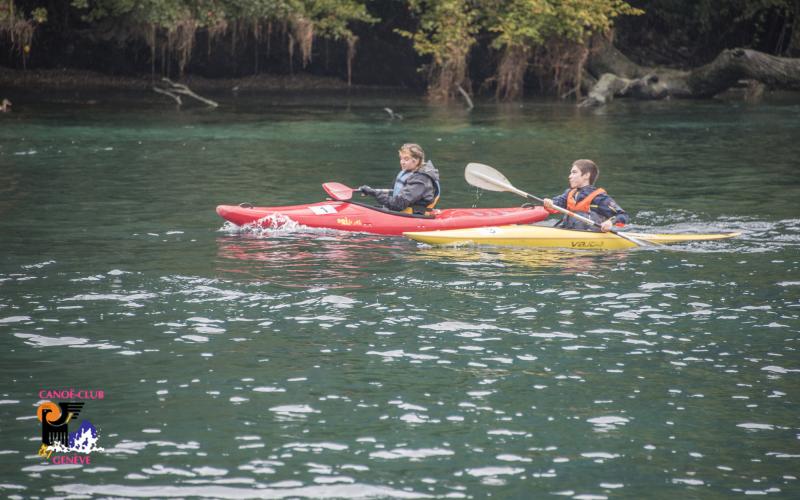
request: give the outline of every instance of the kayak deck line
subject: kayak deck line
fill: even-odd
[[[452,245],[465,244],[546,248],[558,248],[600,250],[610,250],[634,248],[636,244],[613,233],[608,233],[570,230],[545,226],[525,225],[507,225],[455,230],[415,232],[405,232],[403,235],[413,240],[433,245]],[[719,240],[740,236],[740,232],[696,234],[689,233],[679,234],[660,234],[624,233],[634,238],[658,244]]]

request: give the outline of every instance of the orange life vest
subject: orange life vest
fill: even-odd
[[[579,190],[577,189],[572,189],[567,196],[567,209],[573,212],[580,212],[589,213],[591,210],[591,203],[598,195],[607,193],[604,189],[598,188],[592,192],[579,202],[576,202],[575,198]]]

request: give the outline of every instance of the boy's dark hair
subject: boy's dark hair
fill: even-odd
[[[574,162],[573,165],[580,170],[582,174],[590,173],[590,177],[589,180],[590,184],[594,185],[599,175],[599,169],[596,164],[592,161],[587,159],[579,159]]]

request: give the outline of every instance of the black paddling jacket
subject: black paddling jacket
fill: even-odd
[[[378,202],[390,210],[401,211],[411,207],[414,213],[425,213],[425,209],[435,201],[440,195],[439,172],[429,160],[418,170],[410,173],[400,172],[395,180],[394,190],[376,190],[375,196]]]

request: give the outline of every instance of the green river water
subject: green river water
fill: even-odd
[[[379,93],[220,97],[220,109],[175,108],[156,97],[15,101],[14,112],[0,117],[0,492],[6,498],[169,497],[244,498],[673,498],[800,497],[800,180],[800,101],[788,99],[749,106],[740,102],[615,103],[601,110],[579,110],[569,103],[533,102],[508,106],[480,102],[475,110],[431,107],[413,96]],[[578,252],[482,247],[434,248],[400,238],[297,228],[258,232],[225,224],[214,211],[217,204],[283,205],[321,201],[323,181],[388,187],[398,168],[396,148],[404,142],[419,142],[443,174],[442,207],[516,206],[524,201],[508,193],[479,193],[462,179],[467,162],[490,163],[526,192],[553,197],[564,189],[570,163],[579,157],[597,160],[603,185],[633,217],[632,229],[642,232],[744,232],[733,240],[614,252]],[[38,456],[43,431],[36,410],[46,400],[84,402],[69,431],[88,421],[96,428],[99,451]],[[405,118],[390,121],[386,105]]]

